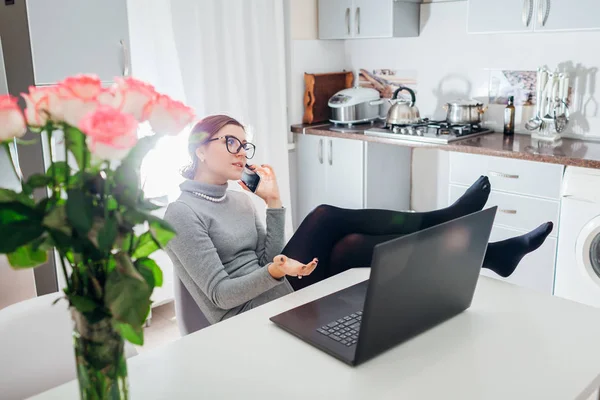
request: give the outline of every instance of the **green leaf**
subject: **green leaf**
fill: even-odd
[[[77,190],[68,190],[68,197],[66,209],[67,216],[69,221],[74,228],[82,234],[87,234],[91,228],[93,223],[93,214],[94,210],[92,198],[87,196],[84,192]]]
[[[0,203],[11,202],[19,202],[32,207],[35,203],[33,199],[24,193],[18,193],[12,190],[0,188]]]
[[[84,134],[78,129],[74,127],[70,126],[66,126],[65,133],[64,131],[65,137],[66,145],[74,157],[80,170],[84,170],[89,166],[90,158],[90,154],[86,144],[86,138]]]
[[[163,283],[163,275],[162,271],[155,261],[149,258],[143,258],[136,260],[135,265],[140,273],[144,278],[148,284],[151,288],[155,287],[161,287]]]
[[[43,234],[44,230],[39,221],[24,220],[22,221],[17,221],[2,225],[0,229],[0,254],[7,254],[15,252],[21,247],[36,239]],[[18,255],[12,256],[17,257]]]
[[[109,211],[113,211],[118,209],[119,205],[117,201],[112,197],[110,197],[107,202],[107,207]]]
[[[36,239],[31,242],[31,246],[34,251],[47,251],[52,250],[55,246],[53,241],[51,237],[46,233],[43,234],[43,235]]]
[[[142,325],[134,327],[130,325],[125,323],[121,323],[113,320],[113,328],[126,340],[133,344],[142,346],[144,342],[143,333],[143,329]]]
[[[26,185],[30,188],[36,188],[45,187],[49,185],[53,182],[52,177],[44,174],[35,174],[30,176],[26,183]]]
[[[98,246],[101,251],[106,251],[111,249],[117,236],[118,231],[118,227],[116,219],[114,217],[110,217],[104,221],[103,227],[99,230],[98,235]]]
[[[62,161],[58,162],[53,162],[46,173],[49,178],[54,176],[56,184],[62,184],[66,182],[66,178],[70,175],[70,168],[67,162]]]
[[[44,215],[35,210],[35,208],[29,206],[19,202],[5,202],[0,204],[0,224],[3,224],[16,221],[31,220],[40,220]]]
[[[149,312],[151,303],[150,298],[152,290],[144,279],[131,263],[127,256],[120,253],[114,256],[117,261],[117,268],[112,271],[109,275],[105,285],[105,304],[110,310],[114,318],[119,322],[129,324],[134,327],[141,326],[144,322]]]
[[[149,223],[150,231],[153,235],[154,239],[159,243],[161,247],[164,247],[170,240],[176,236],[176,232],[174,228],[169,224],[165,221],[160,219],[155,219]]]
[[[47,260],[47,252],[40,249],[34,250],[31,245],[26,245],[18,248],[14,251],[6,255],[11,266],[16,269],[29,268],[35,267],[46,262]]]
[[[137,259],[147,257],[161,247],[158,244],[154,239],[150,231],[148,231],[141,235],[138,243],[136,248],[132,255],[133,258]]]
[[[66,235],[71,236],[72,230],[68,223],[66,207],[63,205],[54,208],[45,216],[42,223],[45,226],[61,232]]]
[[[98,305],[91,299],[87,297],[76,295],[70,295],[68,297],[72,305],[78,310],[83,313],[92,312]]]

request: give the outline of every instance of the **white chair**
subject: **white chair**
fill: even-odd
[[[0,397],[5,400],[27,398],[77,378],[76,374],[72,333],[73,324],[66,300],[60,300],[56,305],[51,304],[65,294],[53,293],[17,303],[0,310]],[[128,358],[137,354],[134,346],[126,342],[125,347],[126,357]]]

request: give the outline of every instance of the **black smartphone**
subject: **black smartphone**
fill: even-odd
[[[241,179],[250,190],[253,194],[256,190],[260,182],[260,176],[255,172],[251,170],[248,164],[246,164]]]

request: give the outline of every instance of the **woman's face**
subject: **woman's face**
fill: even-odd
[[[227,148],[234,152],[240,147],[240,143],[246,143],[246,135],[244,129],[235,125],[226,125],[212,138],[219,140],[214,140],[202,146],[196,150],[196,154],[200,160],[205,160],[199,163],[199,168],[201,168],[203,173],[207,173],[220,180],[240,180],[247,160],[246,155],[246,150],[242,147],[237,154],[232,154]]]

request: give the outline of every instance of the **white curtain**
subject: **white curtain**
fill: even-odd
[[[249,140],[256,144],[257,151],[252,163],[267,163],[273,166],[277,174],[283,202],[288,207],[287,236],[291,234],[290,190],[287,142],[286,91],[283,0],[128,0],[131,40],[132,62],[134,75],[153,83],[157,89],[185,102],[196,110],[199,117],[220,113],[230,115],[246,125],[251,136]],[[179,194],[177,186],[182,180],[176,172],[188,159],[185,143],[186,134],[174,139],[164,140],[145,162],[146,190],[149,195],[168,194],[170,202]],[[255,198],[259,210],[264,208],[264,203]]]

